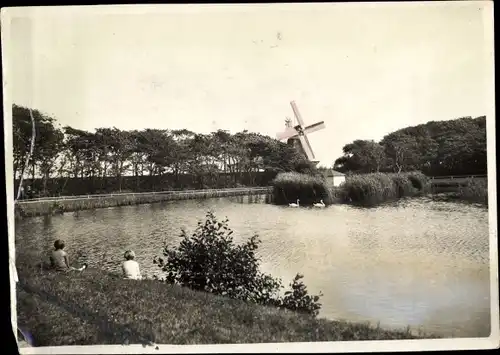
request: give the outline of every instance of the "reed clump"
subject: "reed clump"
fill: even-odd
[[[430,191],[430,183],[428,178],[420,172],[414,171],[415,172],[393,173],[375,173],[359,175],[351,175],[340,187],[340,199],[344,202],[367,206],[371,206],[405,197],[421,195]]]
[[[311,205],[322,200],[326,204],[330,204],[332,200],[331,192],[323,178],[319,176],[316,176],[294,172],[284,172],[278,174],[272,182],[273,190],[273,200],[275,204],[282,205],[290,203],[295,203],[298,198],[301,205]]]
[[[469,178],[464,184],[459,186],[458,196],[461,200],[488,205],[488,186],[487,179],[475,178]]]
[[[421,193],[429,193],[431,190],[431,183],[429,177],[419,171],[412,171],[410,172],[406,172],[404,173],[408,178],[415,189]]]

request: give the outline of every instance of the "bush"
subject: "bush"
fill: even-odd
[[[487,179],[475,178],[469,178],[464,185],[461,185],[459,189],[458,196],[461,199],[472,202],[480,203],[486,205],[488,204],[488,190]]]
[[[391,177],[394,183],[395,193],[395,197],[400,198],[406,196],[410,196],[415,195],[416,191],[417,190],[413,187],[413,183],[410,180],[407,175],[403,174],[392,175]]]
[[[50,209],[52,215],[53,214],[63,214],[64,212],[64,205],[61,203],[57,201],[54,201]]]
[[[290,285],[292,291],[285,291],[285,296],[282,300],[282,307],[302,313],[306,313],[315,316],[318,314],[321,307],[321,303],[318,303],[320,295],[310,296],[305,285],[301,280],[304,276],[298,273]]]
[[[272,305],[317,316],[320,307],[319,296],[309,296],[305,286],[300,280],[302,275],[297,275],[291,285],[293,291],[287,292],[283,298],[280,293],[283,287],[281,280],[263,273],[259,269],[259,261],[255,253],[260,242],[257,234],[241,245],[235,245],[232,236],[233,232],[228,226],[227,218],[220,223],[212,212],[207,212],[205,222],[198,222],[198,226],[194,233],[190,236],[182,229],[180,245],[176,248],[165,247],[163,251],[165,258],[155,258],[154,263],[158,265],[165,274],[165,282],[188,287],[195,290],[204,291],[250,302],[266,305]]]
[[[420,192],[428,192],[430,189],[430,181],[428,177],[426,175],[419,171],[413,171],[411,172],[403,173],[407,176],[414,188]]]
[[[319,176],[315,176],[306,174],[302,174],[295,172],[287,172],[283,173],[279,173],[271,183],[273,187],[273,199],[276,204],[287,204],[291,202],[295,203],[298,198],[301,205],[311,205],[316,202],[318,202],[322,199],[325,204],[329,204],[332,198],[330,192],[324,179]]]

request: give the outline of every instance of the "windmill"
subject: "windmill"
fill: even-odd
[[[308,139],[307,134],[323,129],[326,127],[323,121],[315,123],[304,128],[304,122],[302,118],[294,101],[291,101],[291,106],[298,124],[294,126],[292,125],[292,121],[289,117],[285,120],[285,124],[286,128],[285,131],[278,133],[276,137],[278,140],[282,140],[287,139],[287,142],[295,145],[295,146],[303,151],[309,161],[316,163],[315,157]]]

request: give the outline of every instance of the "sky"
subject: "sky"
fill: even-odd
[[[285,128],[285,117],[293,117],[290,101],[296,102],[306,125],[324,121],[327,127],[308,136],[319,164],[328,167],[342,154],[342,147],[356,139],[380,140],[384,135],[400,128],[433,120],[445,120],[468,116],[480,116],[490,112],[488,96],[492,48],[485,44],[485,2],[429,3],[413,3],[260,4],[219,6],[186,5],[99,7],[18,8],[10,14],[7,78],[13,103],[38,109],[54,117],[61,124],[92,131],[98,127],[115,127],[126,130],[147,128],[174,129],[185,128],[202,134],[221,129],[234,133],[245,130],[272,136]]]

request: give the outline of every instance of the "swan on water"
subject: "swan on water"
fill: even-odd
[[[296,202],[298,203],[290,203],[289,206],[292,207],[299,207],[299,201],[301,200],[297,199]]]
[[[320,203],[314,203],[313,206],[316,207],[321,207],[319,208],[324,207],[326,206],[323,201],[324,200],[320,200]]]

